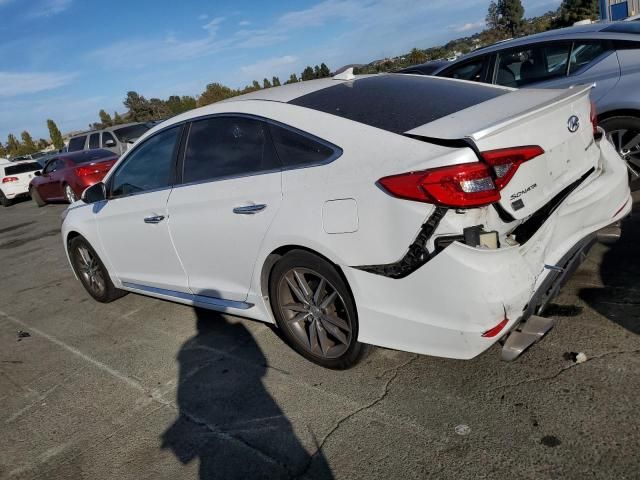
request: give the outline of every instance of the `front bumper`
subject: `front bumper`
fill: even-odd
[[[486,250],[454,242],[426,264],[405,278],[394,279],[348,267],[342,267],[354,294],[359,316],[359,340],[366,343],[423,354],[462,359],[473,358],[491,346],[557,292],[563,282],[557,281],[559,269],[550,269],[546,266],[566,267],[563,262],[588,243],[595,232],[625,217],[631,211],[631,200],[627,180],[626,166],[608,142],[602,141],[601,166],[557,208],[525,245]],[[508,322],[497,336],[489,338],[481,336],[506,318]]]

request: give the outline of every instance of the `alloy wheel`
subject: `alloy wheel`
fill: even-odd
[[[300,345],[311,354],[328,359],[340,357],[347,351],[352,339],[353,322],[337,289],[322,275],[310,269],[304,268],[295,268],[288,271],[281,279],[278,288],[278,304],[286,325]]]
[[[634,181],[640,178],[640,131],[633,129],[620,129],[607,132],[607,137],[627,164],[631,181]]]
[[[77,197],[75,193],[69,185],[65,185],[65,194],[67,201],[71,204],[77,201]]]
[[[78,270],[85,284],[91,291],[97,295],[101,295],[105,290],[106,286],[105,281],[104,274],[98,260],[90,250],[84,246],[79,246],[76,251]]]

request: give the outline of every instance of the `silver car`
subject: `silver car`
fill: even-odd
[[[640,22],[612,22],[570,27],[502,42],[476,51],[439,68],[432,75],[491,83],[512,87],[564,88],[579,84],[596,83],[592,98],[596,104],[599,122],[620,154],[627,162],[631,181],[639,180],[640,176]],[[422,73],[419,65],[405,69],[409,73]]]
[[[86,132],[71,137],[68,144],[68,151],[70,152],[100,148],[109,150],[121,156],[135,141],[154,125],[154,122],[146,122],[144,123],[128,123],[105,128],[105,129]]]

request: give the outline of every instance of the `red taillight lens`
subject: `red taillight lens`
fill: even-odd
[[[494,337],[499,334],[509,321],[509,319],[505,317],[503,320],[494,327],[484,332],[481,336],[486,338],[490,338]]]
[[[4,179],[3,177],[2,183],[7,183],[12,182],[19,181],[19,178],[17,177],[5,177]]]
[[[110,162],[105,162],[93,164],[88,166],[82,166],[76,168],[76,174],[79,176],[85,176],[100,173],[104,173],[108,171],[114,163],[113,161],[108,161]]]
[[[399,198],[452,207],[476,207],[490,204],[500,200],[500,195],[494,183],[489,169],[484,163],[475,162],[385,177],[379,180],[379,184],[390,194]]]
[[[525,146],[487,151],[480,153],[483,160],[493,168],[495,175],[495,184],[498,189],[502,189],[512,178],[520,165],[524,162],[532,159],[544,153],[544,150],[539,146]]]
[[[596,135],[598,134],[598,124],[597,111],[596,107],[595,102],[591,101],[590,119],[592,126],[593,130],[593,134]]]

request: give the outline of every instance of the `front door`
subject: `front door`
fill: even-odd
[[[189,284],[193,294],[235,301],[244,301],[247,297],[257,256],[264,237],[281,203],[281,169],[265,123],[254,118],[227,116],[219,116],[192,122],[185,150],[182,185],[174,187],[170,197],[168,211],[170,217],[169,228],[177,250],[189,278]]]
[[[114,172],[108,179],[108,200],[95,211],[100,239],[107,256],[119,280],[136,288],[141,286],[181,292],[189,292],[187,277],[174,248],[169,234],[167,204],[173,182],[176,151],[182,127],[178,126],[157,133],[138,146]]]

